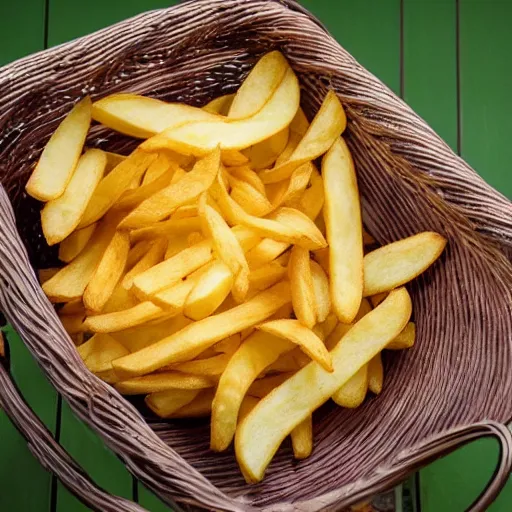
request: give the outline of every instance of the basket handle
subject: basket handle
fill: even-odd
[[[4,410],[11,421],[27,442],[28,447],[34,456],[44,468],[57,475],[67,489],[92,509],[101,512],[146,512],[146,509],[127,499],[109,494],[95,484],[78,464],[55,440],[51,434],[25,401],[10,374],[8,356],[8,343],[5,336],[0,332],[0,385],[0,408]]]

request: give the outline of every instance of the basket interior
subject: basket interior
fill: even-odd
[[[457,200],[446,196],[450,189],[436,174],[435,164],[415,165],[416,139],[400,125],[402,115],[392,109],[392,93],[373,79],[372,90],[365,95],[364,71],[327,36],[313,49],[287,32],[291,22],[319,30],[310,19],[284,10],[274,23],[245,18],[232,25],[211,24],[198,33],[167,41],[169,27],[160,28],[112,53],[110,60],[95,54],[87,64],[87,45],[76,47],[69,63],[56,58],[47,62],[52,67],[36,85],[16,92],[16,76],[10,84],[15,96],[1,120],[0,179],[14,204],[18,227],[35,269],[49,267],[56,263],[55,250],[48,248],[42,236],[39,219],[40,204],[25,195],[23,186],[46,141],[73,102],[89,93],[94,99],[116,92],[133,92],[199,106],[219,95],[233,92],[259,57],[271,49],[281,49],[301,80],[303,108],[311,119],[328,89],[335,88],[346,108],[348,120],[346,137],[354,156],[363,203],[363,214],[366,225],[379,242],[387,243],[423,230],[435,230],[447,236],[450,244],[439,262],[410,286],[418,339],[413,350],[385,353],[385,387],[379,398],[370,398],[357,410],[346,410],[327,404],[314,415],[315,450],[309,460],[294,462],[288,442],[280,449],[262,484],[246,486],[231,451],[219,455],[209,451],[209,423],[201,421],[158,421],[148,416],[148,423],[155,432],[215,485],[232,496],[244,496],[253,504],[263,506],[289,500],[306,500],[369,476],[376,468],[390,464],[397,453],[411,448],[420,440],[451,427],[485,419],[504,421],[512,417],[512,362],[510,316],[511,269],[498,244],[481,235],[457,207]],[[126,154],[137,142],[95,125],[88,139],[88,145]],[[69,73],[70,66],[76,66],[76,73]]]

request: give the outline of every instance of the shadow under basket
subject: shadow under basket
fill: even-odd
[[[489,186],[395,95],[344,51],[316,20],[292,0],[194,0],[169,9],[150,12],[62,46],[22,59],[0,70],[0,309],[23,339],[49,379],[79,417],[95,430],[137,478],[175,508],[240,511],[262,510],[271,512],[341,510],[397,483],[417,468],[477,437],[494,436],[502,445],[497,472],[471,510],[484,511],[505,483],[512,463],[512,438],[504,424],[512,418],[512,204]],[[115,92],[127,91],[200,106],[214,97],[234,91],[261,55],[278,48],[286,57],[301,81],[303,108],[311,118],[329,88],[335,90],[346,109],[348,123],[345,135],[355,160],[366,226],[382,245],[427,229],[441,233],[450,240],[441,260],[410,286],[418,335],[414,349],[387,355],[385,391],[354,411],[326,406],[315,415],[314,431],[315,449],[310,459],[297,463],[285,442],[260,485],[245,484],[232,453],[216,454],[209,451],[209,427],[204,423],[157,422],[143,418],[140,411],[85,368],[52,307],[40,289],[33,268],[49,267],[56,262],[55,252],[44,244],[39,221],[40,204],[25,195],[24,186],[45,142],[74,103],[88,93],[94,100]],[[141,511],[141,506],[98,490],[88,477],[53,439],[21,398],[4,365],[0,369],[0,403],[29,442],[34,455],[91,508],[104,511]],[[88,145],[126,153],[135,142],[95,125],[91,131]]]

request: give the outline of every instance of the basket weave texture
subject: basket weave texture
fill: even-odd
[[[488,185],[437,136],[414,112],[343,50],[313,17],[291,0],[194,0],[173,8],[147,13],[73,42],[27,58],[0,69],[0,310],[19,332],[49,379],[80,417],[121,457],[130,471],[168,502],[184,507],[236,511],[339,510],[397,482],[418,467],[464,443],[483,436],[495,436],[502,445],[501,458],[493,481],[473,509],[483,511],[505,482],[512,463],[512,439],[502,423],[512,419],[512,204]],[[94,100],[111,93],[129,91],[200,106],[216,96],[234,91],[260,56],[277,48],[286,56],[301,81],[304,110],[311,118],[327,91],[334,88],[346,109],[348,124],[345,134],[356,164],[366,227],[382,245],[424,230],[438,231],[450,240],[442,260],[410,286],[418,332],[415,349],[386,356],[384,392],[354,411],[326,406],[314,415],[315,450],[308,460],[295,463],[286,443],[273,461],[262,484],[246,486],[231,453],[213,454],[209,449],[209,428],[207,422],[160,422],[149,417],[86,369],[39,285],[32,268],[48,267],[56,263],[56,253],[45,245],[39,224],[39,204],[25,195],[24,186],[44,144],[73,103],[89,93]],[[47,434],[16,392],[4,365],[0,370],[0,402],[29,441],[36,456],[89,505],[98,511],[141,510],[139,506],[97,490],[64,451]],[[126,153],[135,145],[133,141],[95,125],[87,144]]]

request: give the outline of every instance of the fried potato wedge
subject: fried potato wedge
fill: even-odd
[[[156,265],[162,261],[168,246],[167,240],[163,238],[156,240],[150,248],[131,269],[127,272],[122,280],[122,284],[125,289],[130,290],[132,287],[135,277]]]
[[[128,93],[110,95],[95,102],[92,107],[92,115],[93,119],[114,130],[133,137],[145,139],[161,132],[166,129],[197,121],[221,122],[223,118],[199,108],[177,103],[169,103],[152,98]]]
[[[383,385],[384,373],[382,360],[381,353],[376,354],[368,364],[368,387],[371,392],[377,395],[382,391]]]
[[[96,224],[93,224],[85,228],[75,231],[68,236],[60,243],[58,256],[60,260],[66,263],[69,263],[81,253],[87,245],[91,238],[96,228]]]
[[[84,292],[83,301],[87,309],[97,312],[101,311],[111,295],[115,287],[119,281],[124,271],[126,264],[130,247],[129,235],[125,232],[117,231],[106,249]]]
[[[433,232],[423,232],[379,248],[365,255],[364,260],[364,296],[369,296],[388,291],[404,284],[418,276],[434,263],[444,250],[447,240],[440,234]]]
[[[189,172],[180,180],[176,183],[166,187],[144,201],[123,220],[120,226],[123,229],[132,229],[147,226],[154,222],[158,222],[171,214],[179,207],[196,199],[205,191],[210,187],[219,171],[220,161],[220,153],[217,148],[204,158],[198,160],[193,169]]]
[[[49,201],[59,198],[64,192],[74,172],[81,154],[91,121],[91,99],[87,97],[76,104],[60,124],[47,143],[26,186],[26,190],[29,195],[41,201]]]
[[[352,159],[346,143],[342,138],[338,138],[323,158],[322,165],[322,174],[324,182],[325,200],[324,215],[329,246],[329,254],[331,294],[332,306],[341,323],[349,323],[353,321],[358,311],[363,293],[363,252],[361,210],[356,175]]]
[[[289,66],[283,55],[278,51],[272,51],[260,58],[251,71],[238,90],[233,99],[228,115],[229,119],[237,119],[246,118],[254,115],[260,111],[269,101],[283,80]]]
[[[287,380],[261,401],[238,427],[235,439],[236,456],[245,476],[252,482],[260,481],[263,477],[266,468],[285,437],[314,411],[326,401],[362,367],[366,364],[403,330],[411,315],[412,306],[410,297],[404,287],[391,292],[385,301],[351,328],[331,352],[334,372],[330,373],[313,361]]]
[[[268,321],[256,327],[263,331],[288,340],[296,344],[312,359],[320,364],[326,371],[333,372],[331,357],[322,341],[314,332],[303,325],[298,320],[286,319]]]
[[[162,418],[167,418],[171,416],[183,407],[190,403],[199,395],[200,391],[199,389],[171,389],[152,393],[146,396],[145,401],[146,405],[158,416]]]
[[[141,151],[136,150],[101,180],[94,192],[80,221],[79,228],[85,227],[97,221],[115,204],[125,191],[129,189],[130,185],[134,179],[140,179],[151,163],[155,160],[157,156],[153,154],[147,154]]]
[[[212,100],[201,109],[206,110],[204,111],[214,114],[219,114],[225,116],[227,116],[235,95],[233,94],[227,94],[229,95],[224,95],[216,98]]]
[[[368,375],[368,363],[359,369],[340,389],[333,394],[332,399],[339,406],[347,408],[357,408],[364,402],[367,393],[369,380]]]
[[[230,292],[233,284],[233,274],[228,266],[223,261],[215,261],[209,267],[200,277],[195,284],[187,297],[183,311],[185,316],[194,320],[200,320],[212,314],[223,302]]]
[[[312,415],[310,415],[296,427],[290,433],[294,458],[300,460],[307,458],[311,455],[313,448],[313,428]]]
[[[283,282],[257,295],[245,303],[224,312],[209,317],[189,325],[176,334],[168,337],[142,350],[116,361],[115,369],[120,375],[128,377],[146,374],[172,363],[185,361],[199,354],[219,341],[248,327],[258,324],[273,314],[282,306],[290,301],[291,297],[288,283]]]
[[[317,262],[310,260],[310,266],[312,278],[315,301],[316,321],[319,323],[324,322],[327,318],[331,310],[330,290],[328,277],[322,268]]]
[[[386,349],[391,350],[399,350],[411,348],[415,344],[416,331],[416,327],[414,322],[409,322],[402,332],[390,343],[386,347]]]
[[[97,373],[112,370],[112,360],[127,354],[127,350],[123,345],[107,334],[96,334],[77,348],[78,353],[90,371]]]
[[[300,90],[297,78],[292,70],[288,68],[282,81],[277,89],[268,102],[253,116],[243,119],[226,122],[195,122],[186,124],[176,128],[168,129],[144,142],[140,147],[146,151],[158,151],[167,148],[186,155],[202,156],[210,152],[218,146],[223,150],[242,150],[274,135],[289,125],[299,107],[300,95]]]
[[[193,390],[198,390],[213,387],[214,384],[212,380],[200,375],[195,375],[178,372],[169,371],[165,372],[156,373],[119,382],[114,386],[118,391],[125,395],[138,395],[178,389]]]
[[[90,149],[79,160],[69,182],[61,196],[46,203],[41,213],[41,226],[48,245],[54,245],[62,241],[72,233],[78,225],[97,186],[103,175],[106,163],[106,156],[101,150]]]
[[[265,184],[278,182],[290,177],[296,168],[305,163],[314,160],[325,153],[340,136],[346,127],[346,118],[344,110],[339,100],[334,91],[329,91],[325,97],[320,108],[304,136],[288,159],[273,169],[265,170],[260,173],[260,177]]]
[[[316,299],[313,279],[310,262],[309,251],[299,246],[294,246],[292,249],[288,269],[290,281],[292,297],[292,303],[296,317],[302,324],[311,329],[317,321],[316,310]]]
[[[235,434],[240,407],[249,388],[263,370],[278,359],[280,355],[293,349],[294,344],[288,341],[262,331],[257,331],[247,338],[231,358],[219,381],[212,407],[211,438],[211,448],[216,451],[222,451],[228,448]]]

